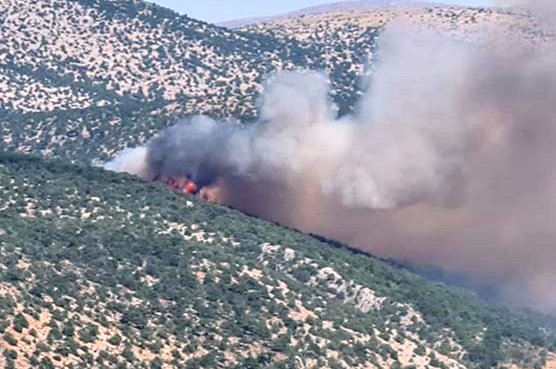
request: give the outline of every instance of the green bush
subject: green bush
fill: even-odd
[[[3,337],[4,341],[6,341],[9,345],[16,346],[18,342],[16,338],[15,338],[9,333],[5,333]]]

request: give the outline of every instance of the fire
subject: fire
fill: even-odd
[[[222,198],[221,188],[217,186],[210,186],[208,187],[203,187],[199,192],[200,197],[204,200],[213,203],[221,203],[220,199]]]
[[[175,191],[180,193],[187,194],[195,195],[206,201],[213,203],[221,203],[222,193],[222,188],[218,184],[214,184],[209,186],[200,187],[193,181],[188,176],[175,178],[171,177],[163,176],[157,180],[167,185]]]
[[[191,194],[195,194],[198,193],[198,186],[192,181],[188,181],[183,187],[183,191]]]
[[[174,190],[179,192],[191,194],[197,194],[199,191],[198,185],[187,177],[177,178],[171,178],[165,177],[160,179],[161,182],[164,183]]]

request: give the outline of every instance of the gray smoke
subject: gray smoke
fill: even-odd
[[[379,48],[381,55],[368,90],[362,98],[356,115],[336,118],[337,109],[329,99],[328,82],[323,75],[311,72],[285,72],[269,78],[261,101],[259,122],[246,127],[236,122],[220,122],[207,117],[194,117],[164,131],[143,148],[128,151],[107,165],[111,170],[126,171],[152,181],[161,176],[187,176],[205,188],[217,188],[218,201],[256,215],[310,232],[321,234],[373,253],[418,264],[439,266],[447,271],[463,273],[476,284],[496,283],[510,301],[548,312],[556,312],[556,226],[556,172],[553,164],[556,148],[556,45],[549,42],[536,45],[493,36],[482,44],[470,44],[401,23],[389,26],[381,36]]]

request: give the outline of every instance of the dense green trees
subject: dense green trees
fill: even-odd
[[[379,357],[394,364],[400,360],[394,347],[412,334],[422,338],[414,353],[426,357],[433,346],[450,356],[451,345],[444,344],[449,337],[469,352],[465,362],[469,367],[487,367],[511,359],[542,363],[541,354],[524,354],[532,344],[549,349],[555,338],[539,330],[535,316],[486,305],[467,292],[432,284],[400,268],[337,245],[333,247],[315,238],[275,226],[228,209],[178,195],[162,186],[144,183],[128,176],[10,154],[0,154],[0,198],[18,200],[0,211],[0,250],[3,256],[0,280],[22,291],[21,299],[27,306],[24,311],[15,311],[16,301],[10,296],[0,296],[0,326],[6,345],[17,347],[18,343],[10,332],[29,330],[29,316],[39,319],[39,312],[46,310],[51,315],[48,338],[34,353],[35,366],[46,368],[56,364],[43,358],[47,352],[62,358],[77,354],[89,366],[122,367],[122,360],[134,366],[141,361],[137,350],[147,350],[160,359],[170,342],[183,342],[183,347],[171,349],[173,362],[185,364],[185,358],[201,350],[207,351],[207,355],[186,362],[189,367],[206,368],[225,351],[236,353],[254,345],[261,345],[264,351],[247,363],[254,367],[289,367],[288,362],[273,363],[275,355],[298,353],[306,358],[321,358],[325,349],[335,350],[346,363],[374,362]],[[340,275],[356,284],[371,288],[386,299],[380,309],[363,314],[349,299],[353,291],[338,294],[324,281],[312,285],[319,269],[330,266]],[[209,244],[185,239],[176,233],[165,233],[168,223],[196,224],[217,241]],[[282,247],[274,254],[263,254],[262,243],[286,246],[296,251],[294,259],[286,261]],[[108,345],[104,353],[91,354],[86,345],[104,341]],[[21,217],[30,201],[37,203],[37,216],[30,218]],[[403,317],[410,312],[408,302],[425,321],[414,318],[406,326]],[[354,344],[352,332],[369,335],[369,342]],[[315,314],[302,320],[297,317],[299,304]],[[89,207],[98,207],[95,216],[83,219],[81,209]],[[160,362],[153,359],[144,365],[156,367]],[[476,341],[477,333],[485,331],[482,341]],[[42,208],[58,210],[40,215]],[[442,368],[433,355],[428,360]],[[321,348],[320,338],[329,342]],[[28,260],[24,268],[19,260]],[[541,325],[552,324],[546,318]]]

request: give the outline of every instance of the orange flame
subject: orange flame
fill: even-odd
[[[187,181],[181,190],[185,193],[193,194],[197,194],[199,191],[198,186],[192,181]]]

